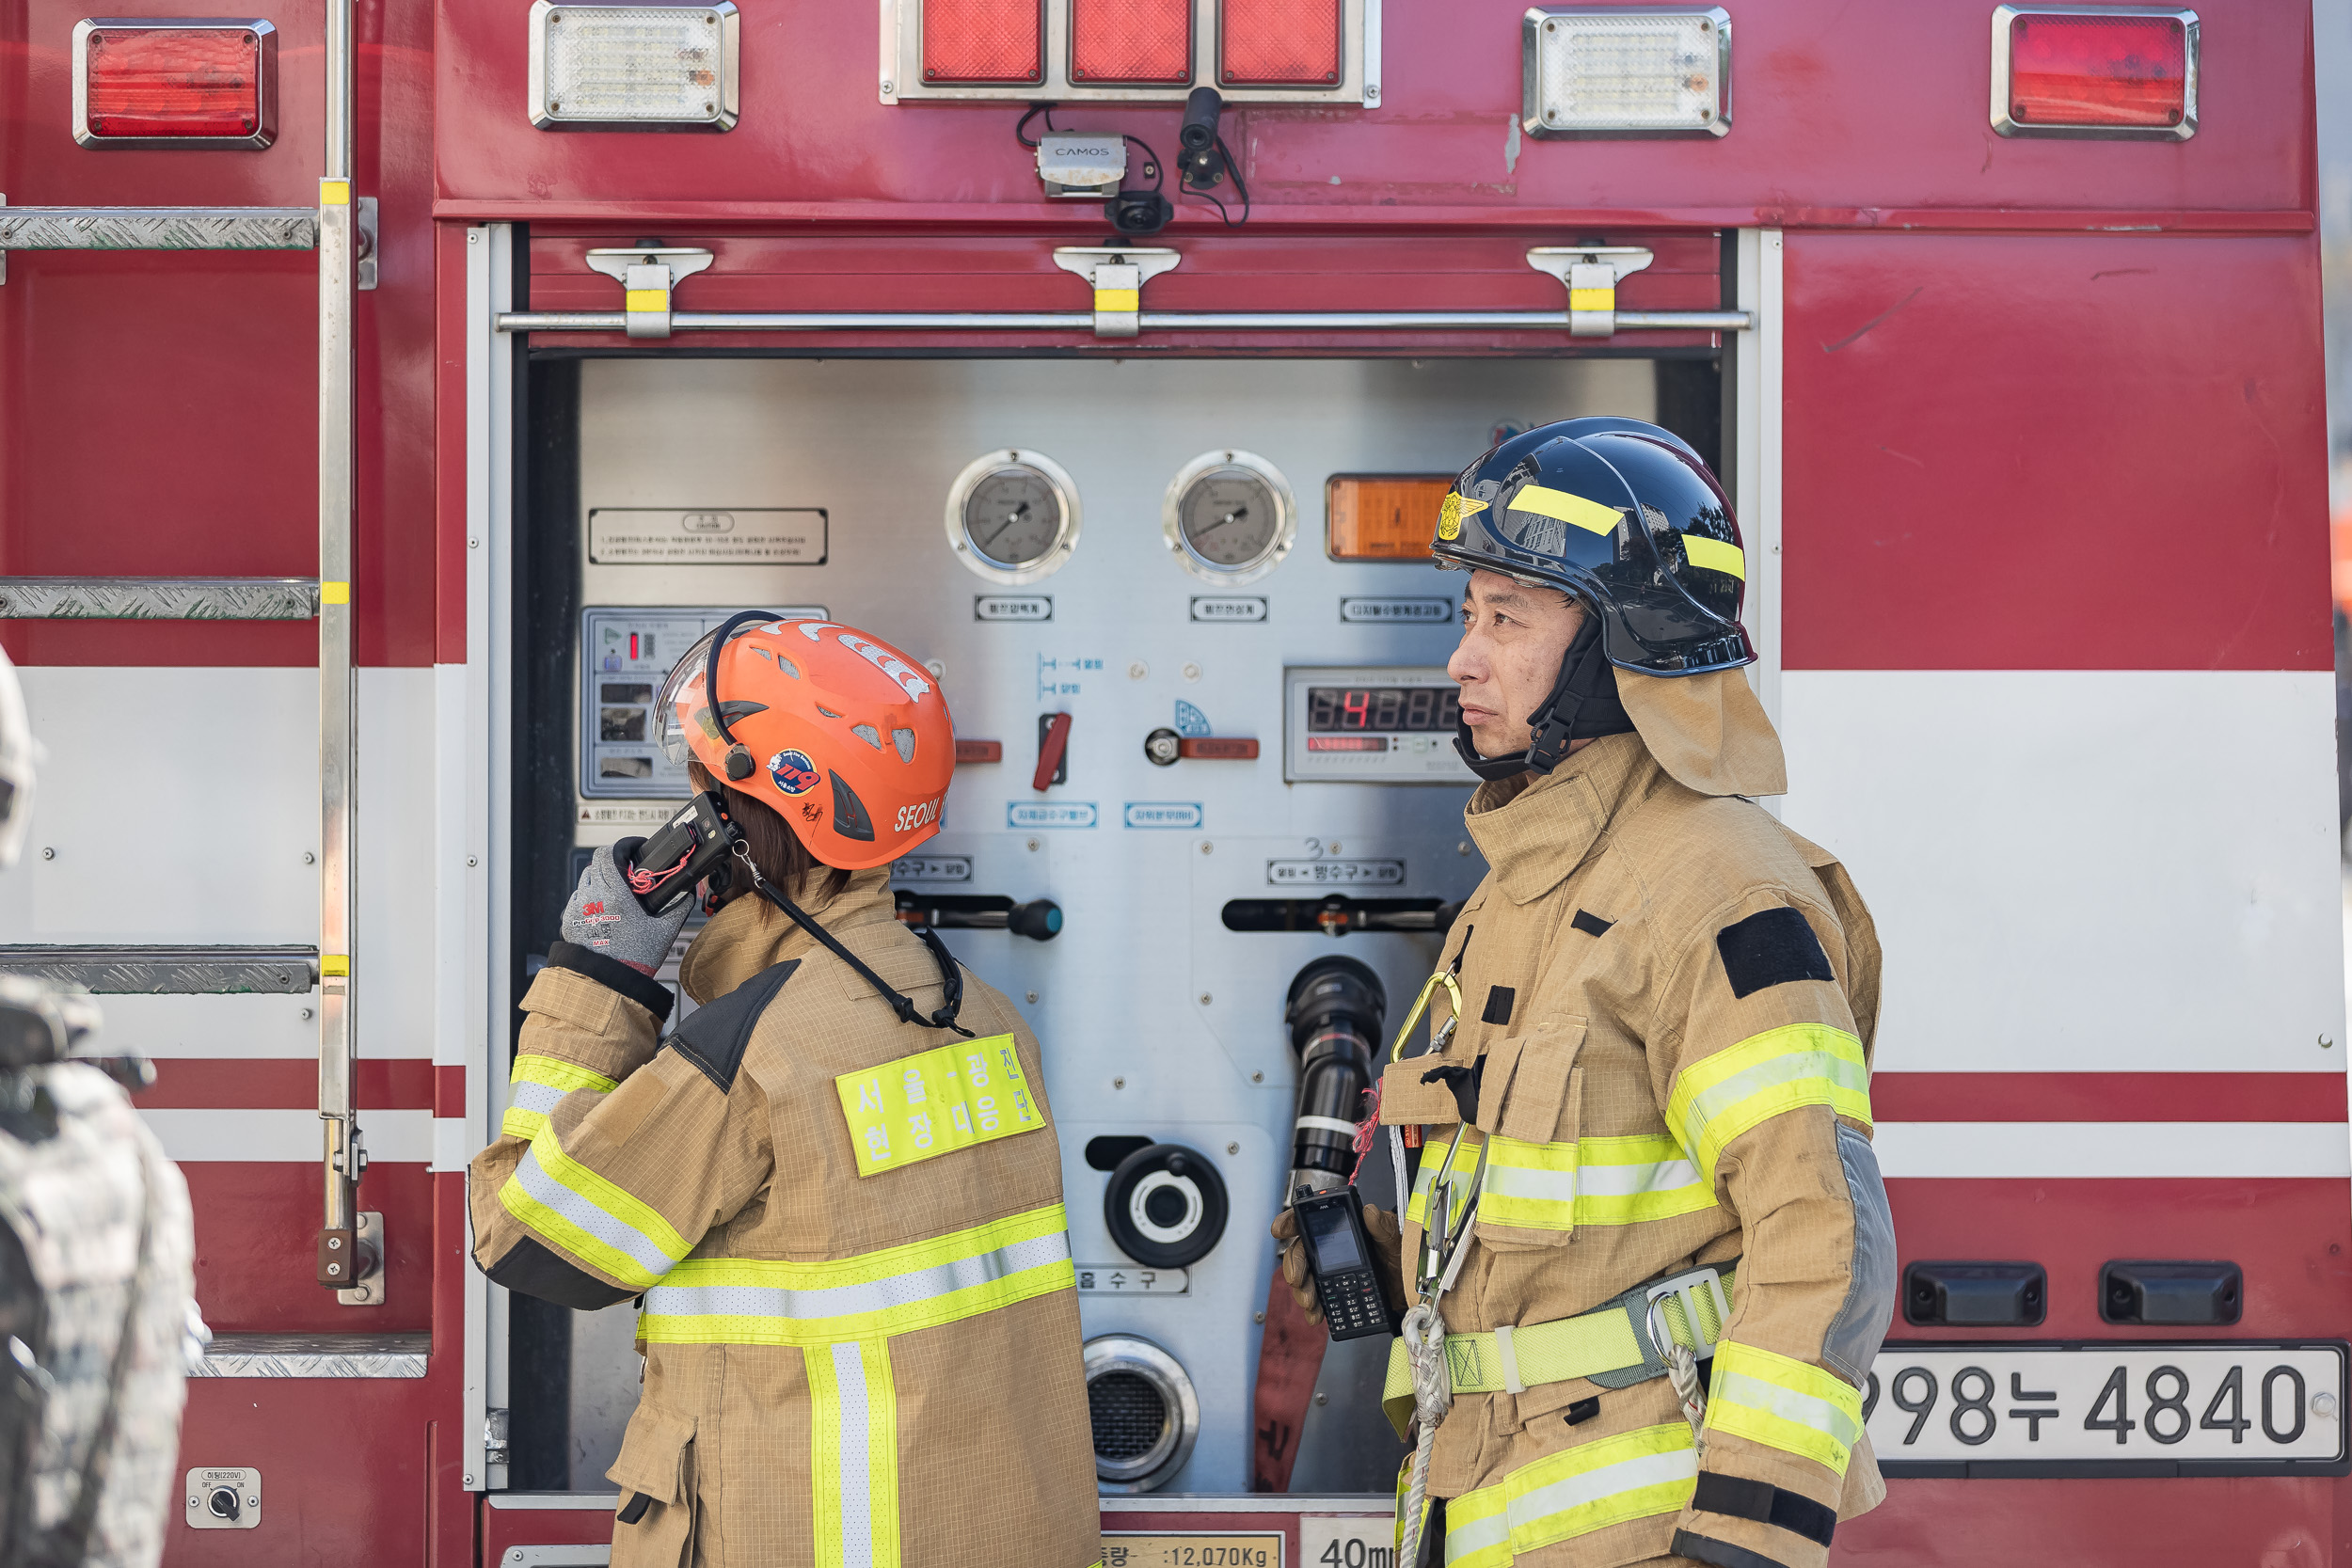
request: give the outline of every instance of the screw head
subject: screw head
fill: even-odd
[[[1260,1071],[1253,1071],[1250,1076],[1252,1083],[1263,1083],[1263,1073],[1261,1069]]]
[[[1229,1142],[1225,1148],[1229,1155],[1237,1155],[1240,1148],[1238,1142]]]
[[[1026,841],[1026,848],[1031,852],[1037,852],[1041,847],[1041,841],[1035,838],[1031,838]]]
[[[1213,994],[1205,991],[1200,994],[1199,1001],[1201,1006],[1210,1006],[1213,1002]]]
[[[1138,681],[1146,678],[1149,673],[1148,664],[1138,660],[1130,663],[1127,670],[1128,678]]]
[[[881,91],[884,94],[891,94],[895,92],[895,83],[885,79],[881,85]]]
[[[1116,1076],[1112,1081],[1112,1086],[1116,1089],[1123,1089],[1126,1082],[1123,1076]]]
[[[1213,854],[1214,850],[1213,842],[1203,841],[1200,847],[1200,851],[1203,856]]]
[[[1039,993],[1033,990],[1025,991],[1025,995],[1027,1003],[1034,1005],[1038,1000]]]
[[[56,857],[56,850],[52,847],[44,847],[41,852],[43,861],[54,861]]]

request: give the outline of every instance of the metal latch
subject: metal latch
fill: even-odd
[[[1616,286],[1623,278],[1650,265],[1655,258],[1649,249],[1633,246],[1534,247],[1526,255],[1531,267],[1558,278],[1568,290],[1571,337],[1609,337],[1616,331]]]
[[[1139,334],[1140,288],[1144,282],[1174,268],[1182,259],[1179,252],[1169,248],[1057,247],[1053,253],[1056,265],[1088,279],[1093,290],[1094,334],[1099,338],[1134,338]]]
[[[485,1465],[504,1465],[510,1462],[510,1412],[508,1408],[491,1407],[485,1411],[484,1449]]]
[[[1647,1323],[1656,1352],[1662,1358],[1667,1357],[1670,1346],[1675,1343],[1662,1306],[1669,1299],[1679,1301],[1696,1358],[1702,1360],[1710,1357],[1722,1340],[1708,1338],[1695,1292],[1702,1287],[1709,1292],[1719,1332],[1727,1325],[1732,1310],[1717,1269],[1703,1267],[1659,1283],[1646,1291]]]
[[[663,339],[671,336],[672,293],[679,281],[710,266],[715,259],[711,251],[691,247],[643,246],[623,248],[596,248],[586,252],[587,266],[621,281],[625,289],[626,332],[630,338]]]

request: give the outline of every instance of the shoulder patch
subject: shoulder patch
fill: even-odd
[[[1835,974],[1818,939],[1801,911],[1784,906],[1759,911],[1719,930],[1717,943],[1735,999],[1771,987],[1804,980],[1836,981]]]
[[[1597,938],[1607,933],[1615,922],[1602,919],[1581,908],[1570,922],[1573,928]]]
[[[1516,990],[1510,987],[1491,986],[1482,1016],[1482,1022],[1492,1024],[1508,1024],[1515,1006]]]
[[[702,1071],[723,1094],[730,1094],[752,1033],[770,1004],[797,969],[801,960],[795,959],[771,967],[707,1006],[695,1010],[663,1044]]]

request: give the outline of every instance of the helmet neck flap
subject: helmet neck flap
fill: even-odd
[[[1601,617],[1589,611],[1563,656],[1560,673],[1550,693],[1528,719],[1534,731],[1527,750],[1489,759],[1477,753],[1467,723],[1457,720],[1454,746],[1465,764],[1483,780],[1501,781],[1526,770],[1548,776],[1568,754],[1572,741],[1633,731],[1635,724],[1618,697],[1614,669],[1601,647]]]

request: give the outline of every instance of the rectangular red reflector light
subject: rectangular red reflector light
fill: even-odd
[[[1073,84],[1189,83],[1192,73],[1192,6],[1189,0],[1071,0],[1071,79]]]
[[[1995,105],[1995,126],[2010,135],[2055,131],[2185,137],[2195,130],[2194,71],[2197,40],[2193,13],[2094,10],[2064,12],[2007,7],[2006,89]]]
[[[923,0],[921,14],[923,72],[926,84],[1035,82],[1042,79],[1044,24],[1042,0]]]
[[[1337,87],[1343,76],[1341,0],[1219,0],[1219,79],[1226,85]]]
[[[76,25],[76,138],[85,146],[129,145],[151,146],[211,145],[265,147],[273,136],[275,29],[267,21],[142,21],[95,18]]]

